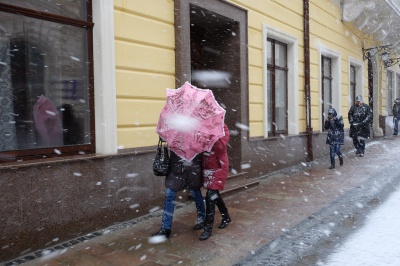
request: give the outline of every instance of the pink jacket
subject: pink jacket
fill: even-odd
[[[203,186],[206,188],[216,190],[223,190],[227,177],[229,170],[229,162],[227,150],[227,145],[229,141],[229,131],[225,123],[224,128],[225,136],[216,141],[212,148],[210,153],[204,153],[202,167],[203,165]]]

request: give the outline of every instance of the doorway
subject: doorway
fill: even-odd
[[[175,2],[176,44],[176,63],[177,87],[181,86],[185,81],[189,81],[194,85],[200,88],[212,90],[217,101],[226,111],[225,122],[230,130],[230,140],[228,148],[228,153],[230,161],[230,167],[239,172],[241,168],[242,160],[243,143],[248,137],[248,97],[247,56],[247,14],[245,10],[224,1],[214,0],[205,1],[189,0],[179,0]]]

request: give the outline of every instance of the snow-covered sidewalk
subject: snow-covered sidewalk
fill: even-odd
[[[387,266],[391,265],[396,266],[400,265],[400,213],[399,209],[400,203],[400,189],[398,189],[377,209],[370,214],[364,226],[358,231],[349,237],[349,239],[329,256],[326,263],[319,262],[318,265],[329,266],[344,266],[348,265],[357,266],[363,265],[374,266],[382,265]]]

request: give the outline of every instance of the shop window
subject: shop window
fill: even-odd
[[[288,119],[287,114],[288,106],[287,102],[288,94],[288,88],[287,83],[288,75],[287,52],[287,45],[283,43],[270,38],[267,38],[267,97],[268,133],[274,136],[280,134],[287,134],[288,128]]]
[[[85,153],[94,151],[93,96],[92,41],[91,1],[81,0],[62,0],[54,2],[43,0],[38,1],[0,0],[0,139],[0,161],[53,156],[75,153]]]

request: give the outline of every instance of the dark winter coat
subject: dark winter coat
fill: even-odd
[[[371,108],[366,104],[364,103],[359,107],[355,105],[351,107],[348,113],[348,117],[350,125],[350,137],[354,138],[358,137],[369,138],[370,136],[370,123],[372,120],[372,113]]]
[[[175,153],[172,150],[170,153],[170,173],[166,177],[165,183],[165,187],[169,188],[175,191],[180,191],[186,189],[200,189],[202,185],[201,164],[202,162],[200,154],[195,157],[191,162],[189,162],[181,158]]]
[[[333,115],[333,119],[325,121],[324,128],[329,131],[328,132],[326,143],[326,144],[333,145],[344,145],[344,126],[343,117],[341,116],[337,117],[337,113],[334,108],[333,111],[334,111]]]
[[[394,103],[392,111],[393,112],[393,116],[396,118],[400,118],[400,100],[398,97],[395,101],[395,105]]]
[[[226,125],[224,125],[225,136],[217,140],[213,146],[210,153],[204,153],[203,158],[203,176],[204,180],[203,184],[205,188],[209,189],[218,190],[223,190],[227,177],[229,170],[229,162],[227,150],[227,145],[229,141],[229,131]]]

